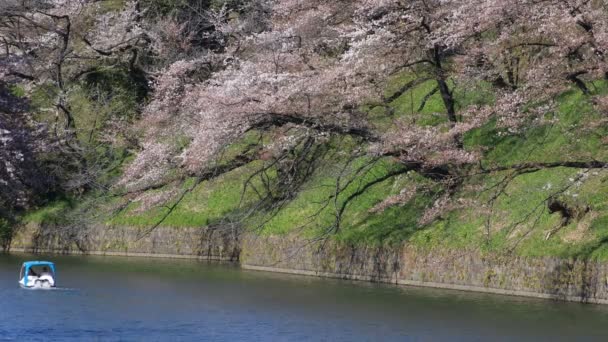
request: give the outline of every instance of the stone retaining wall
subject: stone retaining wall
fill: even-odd
[[[485,255],[474,251],[426,250],[406,245],[395,248],[378,248],[347,246],[340,246],[333,244],[307,243],[293,237],[269,237],[265,238],[248,236],[242,240],[241,264],[244,268],[258,270],[391,283],[398,284],[444,288],[585,302],[608,304],[608,264],[581,260],[573,260],[554,258],[525,258],[512,255]]]
[[[181,228],[159,227],[151,231],[130,227],[117,227],[101,225],[87,228],[85,233],[77,238],[71,237],[67,234],[59,235],[45,232],[50,230],[31,224],[18,228],[11,242],[11,250],[39,253],[44,252],[64,253],[68,254],[77,253],[107,255],[120,255],[129,256],[133,255],[148,256],[155,255],[177,257],[237,261],[240,253],[239,237],[237,232],[229,229],[199,228]]]

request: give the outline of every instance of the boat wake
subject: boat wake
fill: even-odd
[[[20,287],[25,290],[36,291],[77,291],[77,289],[76,288],[58,287]]]

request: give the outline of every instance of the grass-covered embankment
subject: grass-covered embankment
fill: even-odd
[[[277,170],[272,168],[260,173],[270,162],[261,158],[214,178],[196,184],[194,178],[169,182],[165,186],[134,196],[115,197],[99,209],[122,208],[101,217],[106,225],[123,225],[144,228],[158,225],[179,228],[237,223],[262,235],[295,234],[309,238],[326,237],[349,244],[378,245],[407,243],[427,248],[440,247],[498,252],[513,252],[526,256],[588,257],[605,260],[608,256],[604,242],[608,237],[607,171],[602,169],[583,169],[571,167],[532,167],[521,170],[509,169],[512,165],[531,164],[548,165],[562,161],[605,160],[608,156],[603,139],[607,129],[601,125],[589,130],[589,122],[602,120],[591,104],[592,99],[573,89],[560,97],[557,111],[546,114],[547,122],[505,137],[493,122],[465,136],[465,148],[483,150],[481,169],[506,169],[492,173],[476,172],[463,175],[462,184],[450,209],[428,225],[419,223],[425,209],[440,197],[444,190],[441,186],[413,171],[403,171],[403,166],[390,157],[375,158],[365,157],[352,158],[350,152],[361,147],[351,138],[333,138],[324,143],[325,152],[316,162],[314,171],[289,198],[259,206],[260,199],[267,200],[266,192],[273,190],[266,185],[277,179]],[[442,122],[440,97],[437,93],[427,98],[429,84],[423,83],[401,95],[392,104],[395,110],[392,117],[380,116],[377,109],[370,109],[370,115],[379,126],[390,125],[390,120],[415,115],[420,125],[433,125]],[[372,209],[382,200],[409,186],[421,189],[409,202],[379,212]],[[461,105],[491,101],[470,91],[462,96]],[[44,220],[48,213],[57,210],[58,203],[26,217],[26,221]],[[229,160],[239,150],[253,142],[250,137],[228,149],[225,159]],[[602,82],[595,82],[595,92],[604,93],[606,85]],[[411,112],[411,108],[419,109],[425,100],[424,110]],[[407,82],[407,77],[394,82]]]

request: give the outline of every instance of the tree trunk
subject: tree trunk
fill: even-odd
[[[445,80],[441,75],[437,80],[438,85],[441,96],[445,107],[447,111],[448,120],[453,123],[457,122],[455,111],[455,103],[451,92]]]
[[[445,107],[447,112],[448,120],[452,123],[457,122],[455,111],[455,102],[453,96],[453,94],[450,90],[445,78],[444,70],[442,68],[441,60],[440,47],[435,46],[433,50],[433,60],[435,67],[435,75],[439,90]]]

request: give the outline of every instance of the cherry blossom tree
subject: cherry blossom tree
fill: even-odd
[[[307,127],[312,130],[355,135],[371,143],[370,154],[397,156],[405,165],[414,166],[421,171],[467,167],[478,162],[481,151],[463,149],[463,135],[486,124],[492,118],[498,118],[499,126],[514,130],[549,111],[554,98],[572,84],[588,94],[587,80],[604,77],[605,11],[600,3],[589,1],[484,1],[478,0],[438,1],[339,1],[335,2],[286,0],[271,3],[266,29],[261,32],[243,32],[241,21],[222,10],[208,14],[211,21],[226,37],[226,50],[194,59],[177,62],[165,69],[156,82],[156,96],[146,110],[144,122],[148,127],[143,150],[126,173],[125,185],[134,179],[162,182],[161,169],[180,166],[192,173],[205,169],[223,148],[251,129],[274,127],[287,124]],[[398,119],[393,129],[384,134],[375,131],[360,108],[367,103],[385,106],[409,90],[428,80],[437,84],[426,97],[438,93],[444,105],[447,123],[432,127],[422,127],[407,118]],[[455,93],[456,86],[475,86],[481,82],[493,84],[496,100],[492,105],[458,108]],[[402,72],[414,73],[415,79],[388,96],[382,92],[388,78]],[[170,149],[164,132],[166,127],[187,137],[191,143],[183,150]],[[145,170],[155,170],[156,175],[148,177]],[[540,105],[530,107],[532,101]]]
[[[567,165],[603,168],[604,162],[563,160],[557,163],[479,166],[485,151],[480,147],[465,146],[464,136],[495,121],[497,134],[510,135],[551,122],[559,95],[574,88],[590,98],[599,111],[607,111],[606,97],[595,92],[594,81],[607,77],[608,12],[603,1],[589,0],[452,0],[264,0],[205,2],[189,2],[168,14],[159,10],[151,14],[138,0],[126,1],[121,10],[105,11],[97,1],[77,0],[10,1],[0,5],[0,14],[7,19],[0,23],[0,78],[32,86],[52,84],[53,133],[68,154],[84,156],[87,148],[79,142],[70,95],[90,76],[110,68],[138,79],[153,91],[148,99],[142,96],[141,120],[121,135],[133,135],[136,158],[127,166],[119,185],[134,193],[165,184],[171,177],[195,176],[201,181],[259,158],[265,161],[262,171],[283,165],[292,172],[276,183],[295,189],[303,180],[294,170],[301,166],[308,170],[320,147],[336,136],[352,136],[361,146],[350,157],[393,158],[403,167],[394,176],[411,170],[445,187],[422,221],[429,222],[445,211],[464,206],[469,202],[455,202],[455,195],[467,174],[513,170],[531,170]],[[421,125],[414,115],[395,114],[394,102],[423,84],[432,86],[420,100],[420,113],[434,95],[440,99],[442,121],[432,125]],[[228,147],[253,131],[272,136],[227,162],[220,160]],[[419,189],[413,187],[386,199],[373,209],[377,212],[409,201]],[[376,127],[368,111],[369,107],[385,111],[392,122],[386,127]],[[459,92],[481,89],[488,88],[488,98],[474,103],[465,101]],[[116,119],[103,127],[101,142],[111,143],[117,126],[131,124]],[[72,177],[77,184],[91,178],[93,165],[82,156],[84,166]],[[385,93],[391,80],[407,74],[408,78],[391,93]],[[307,163],[297,165],[287,156],[298,154]],[[102,94],[89,96],[102,105]],[[603,120],[588,125],[604,125]],[[290,197],[277,195],[273,199]]]
[[[372,82],[366,82],[352,69],[341,61],[340,55],[346,48],[342,32],[330,24],[341,19],[335,16],[344,9],[338,4],[320,4],[316,6],[296,2],[277,5],[270,19],[273,25],[272,30],[254,34],[236,40],[225,53],[206,56],[195,60],[176,62],[166,70],[156,83],[157,95],[144,113],[146,126],[159,127],[168,125],[191,140],[190,145],[174,157],[177,163],[192,172],[203,169],[221,149],[245,132],[254,128],[292,124],[308,127],[313,130],[358,135],[370,140],[376,138],[367,128],[361,114],[356,108],[363,98],[367,98],[379,90]],[[158,130],[152,127],[148,132],[148,137],[156,142],[145,143],[155,147],[143,151],[127,173],[127,178],[131,175],[145,176],[141,168],[155,169],[143,165],[158,162],[155,151],[166,153],[168,149],[159,147]],[[202,82],[189,83],[189,75],[203,64],[207,71]],[[237,20],[229,23],[238,29],[242,24]],[[350,82],[357,77],[361,82]]]
[[[48,146],[44,134],[37,129],[30,126],[34,123],[26,112],[27,106],[25,101],[12,95],[4,82],[0,84],[0,219],[10,220],[17,213],[31,207],[38,195],[48,192],[51,183],[37,159],[37,154],[43,152]]]

